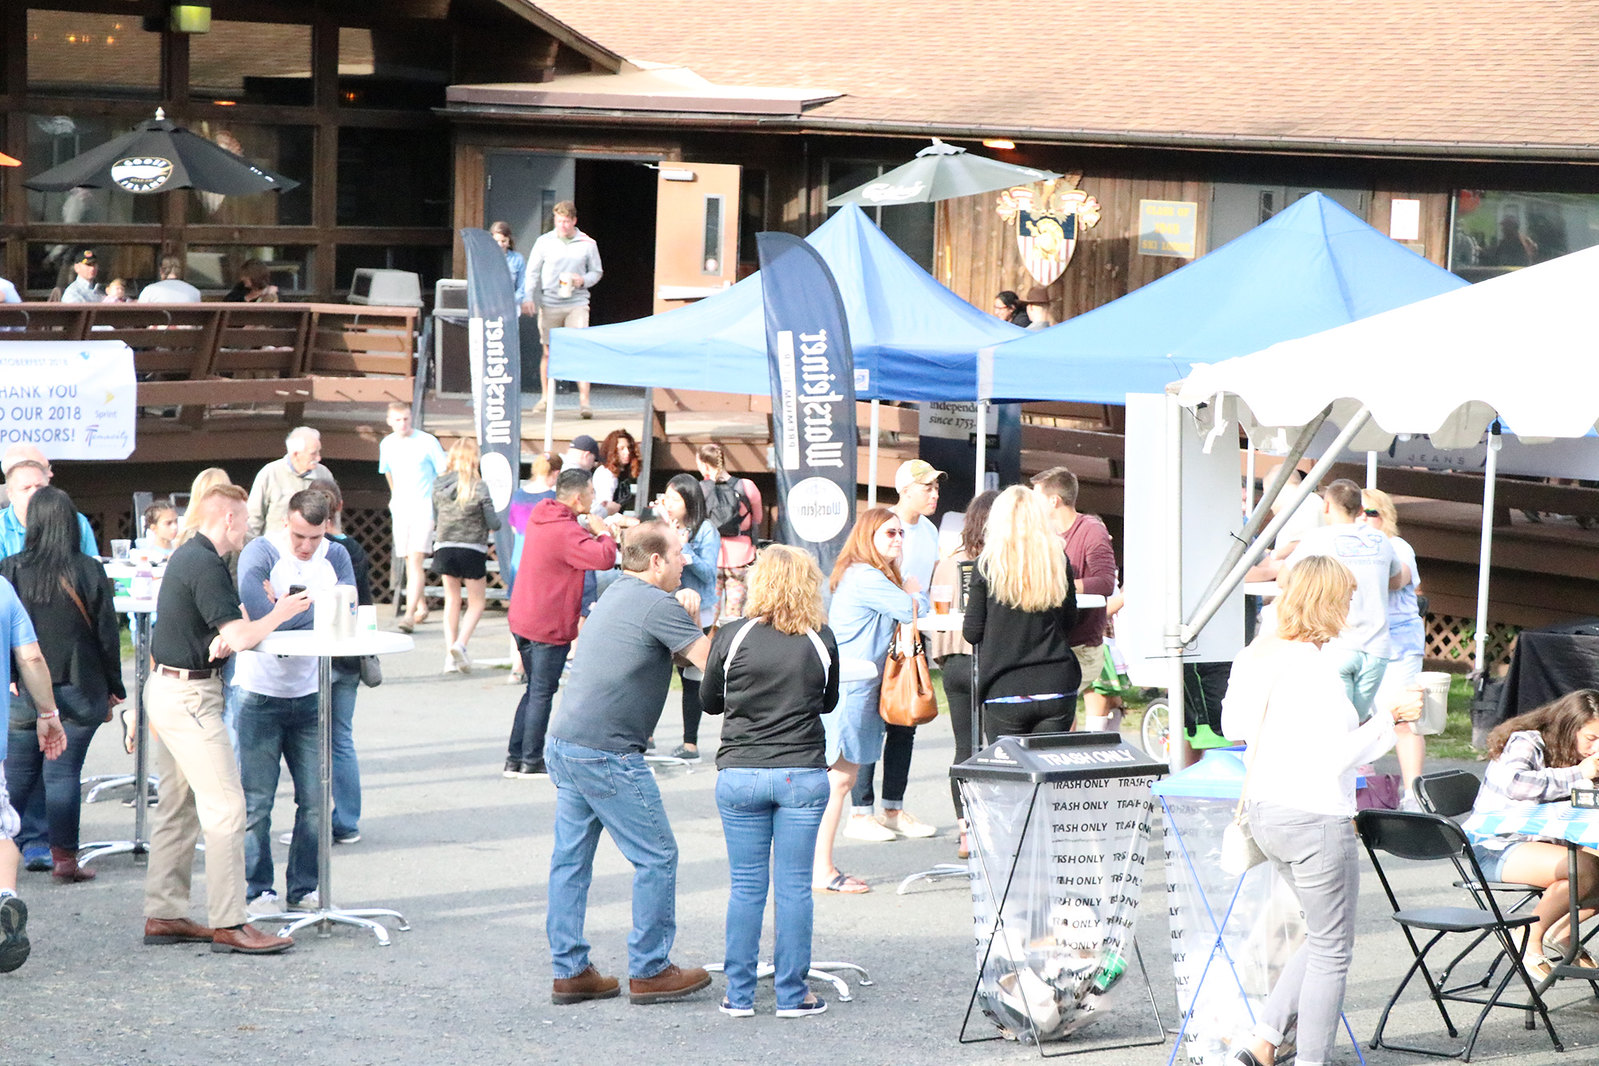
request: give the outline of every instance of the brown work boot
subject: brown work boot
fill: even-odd
[[[215,931],[186,918],[168,919],[146,918],[143,942],[147,945],[162,945],[178,943],[199,943],[213,941]]]
[[[93,880],[96,876],[95,871],[80,867],[77,860],[77,850],[73,848],[62,848],[51,846],[50,850],[53,863],[53,878],[59,883],[75,883]]]
[[[248,923],[237,927],[215,929],[212,941],[212,951],[218,953],[272,954],[286,951],[294,946],[293,938],[276,936],[259,931]]]
[[[555,1005],[569,1005],[592,1000],[613,998],[620,994],[619,979],[602,975],[591,965],[577,975],[569,978],[555,978],[550,1002]]]
[[[683,997],[708,987],[711,982],[710,974],[704,969],[699,967],[683,969],[671,963],[663,971],[649,978],[630,978],[630,1001],[635,1004],[647,1004],[672,1000]]]

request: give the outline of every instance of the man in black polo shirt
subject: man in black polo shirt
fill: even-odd
[[[293,946],[292,939],[264,934],[247,924],[244,867],[245,802],[237,761],[222,718],[223,702],[220,661],[234,652],[251,648],[283,622],[311,605],[306,593],[279,598],[266,618],[246,620],[222,553],[241,550],[247,535],[247,494],[237,485],[216,486],[194,505],[202,510],[199,530],[170,559],[156,605],[160,620],[151,646],[155,665],[146,688],[146,709],[159,742],[155,749],[161,778],[159,802],[153,816],[145,893],[145,944],[211,941],[213,952],[276,953]],[[201,831],[205,833],[209,928],[188,919],[194,848]]]

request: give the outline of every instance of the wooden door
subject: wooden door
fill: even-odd
[[[663,161],[658,172],[654,311],[658,313],[719,292],[736,281],[738,242],[740,167],[734,165]]]

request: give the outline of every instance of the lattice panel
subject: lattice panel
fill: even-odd
[[[1475,619],[1430,614],[1427,618],[1427,636],[1424,654],[1427,659],[1435,659],[1469,666],[1473,662],[1475,654]],[[1490,623],[1485,662],[1490,671],[1508,662],[1513,643],[1520,628],[1506,624]]]
[[[374,602],[383,603],[392,599],[392,527],[390,514],[387,509],[352,508],[346,505],[343,515],[343,532],[358,542],[367,553],[369,565],[369,576]]]

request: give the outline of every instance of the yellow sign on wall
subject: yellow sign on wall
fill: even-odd
[[[1138,251],[1144,255],[1193,259],[1196,251],[1196,227],[1198,204],[1193,202],[1152,200],[1141,200]]]

